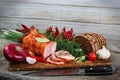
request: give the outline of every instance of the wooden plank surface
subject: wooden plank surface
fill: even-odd
[[[120,31],[119,27],[120,29],[119,25],[114,25],[98,24],[85,23],[69,22],[64,22],[58,21],[42,20],[26,19],[10,18],[0,18],[0,28],[4,28],[15,29],[19,26],[16,25],[20,25],[22,23],[27,25],[28,26],[34,25],[37,28],[42,32],[43,32],[50,26],[52,26],[54,29],[56,26],[60,28],[58,29],[63,29],[61,28],[66,27],[68,31],[70,28],[74,28],[73,29],[76,35],[83,32],[94,32],[99,33],[104,35],[108,42],[108,47],[111,51],[120,52],[120,35],[119,33]]]
[[[120,34],[117,34],[120,32],[120,28],[119,25],[114,25],[98,24],[85,23],[69,22],[55,21],[45,20],[41,20],[27,19],[11,18],[0,18],[0,27],[2,28],[7,27],[5,28],[9,27],[11,29],[16,29],[18,24],[19,25],[22,23],[28,25],[26,26],[30,26],[33,25],[37,27],[35,28],[41,29],[39,30],[44,31],[50,26],[52,26],[54,29],[57,25],[61,30],[64,26],[65,27],[69,30],[71,28],[73,28],[75,33],[90,32],[94,32],[103,34],[108,39],[119,41],[120,39]],[[107,33],[105,32],[108,31]]]
[[[108,60],[110,59],[106,60],[102,60],[90,61],[81,62],[77,63],[73,62],[69,63],[66,63],[62,65],[57,65],[53,64],[45,63],[38,62],[33,65],[27,63],[15,64],[9,64],[8,70],[13,71],[27,71],[31,70],[29,71],[33,70],[31,71],[35,70],[39,70],[50,69],[56,69],[71,68],[78,68],[93,67],[98,67],[105,66],[109,66],[113,65],[113,64],[112,60]],[[22,67],[23,66],[25,67]]]
[[[57,25],[60,29],[61,28],[65,26],[68,29],[72,27],[74,28],[75,33],[90,32],[95,32],[103,34],[107,39],[107,40],[111,42],[108,44],[113,45],[115,45],[119,43],[120,43],[120,33],[119,35],[120,29],[119,25],[120,23],[120,1],[118,0],[76,0],[59,0],[61,1],[53,0],[50,1],[46,0],[0,0],[0,28],[4,27],[8,28],[13,29],[17,28],[16,24],[25,24],[29,26],[34,25],[39,29],[42,31],[46,30],[47,28],[47,27],[51,26],[56,27]],[[119,49],[119,48],[120,45],[116,47]]]
[[[120,4],[119,6],[120,1],[118,0],[49,0],[51,1],[47,0],[0,0],[2,2],[10,2],[14,3],[12,2],[21,3],[29,3],[40,4],[44,4],[57,5],[61,5],[74,6],[78,6],[93,7],[99,7],[114,8],[120,8]]]
[[[117,9],[109,8],[92,7],[76,6],[71,6],[61,5],[63,6],[57,5],[42,4],[26,3],[18,3],[12,2],[14,3],[6,2],[0,2],[0,16],[3,17],[9,17],[24,18],[33,19],[46,20],[50,20],[65,21],[72,22],[89,23],[94,23],[111,24],[120,24],[120,10],[118,7]]]
[[[120,0],[0,0],[0,28],[4,28],[13,29],[17,28],[16,24],[25,24],[28,26],[34,25],[39,29],[42,31],[43,31],[48,28],[47,27],[51,26],[55,27],[57,26],[60,28],[67,27],[67,29],[70,29],[72,26],[75,32],[75,33],[90,32],[94,32],[103,34],[107,39],[108,43],[108,49],[112,51],[113,59],[113,65],[117,67],[117,73],[116,73],[111,76],[112,75],[104,76],[93,76],[95,77],[87,76],[72,76],[66,77],[68,76],[56,77],[41,77],[35,78],[37,77],[31,77],[23,76],[20,74],[24,72],[11,72],[7,70],[8,66],[7,62],[4,58],[2,53],[2,49],[4,45],[10,43],[5,40],[0,40],[0,80],[1,78],[4,80],[18,80],[16,79],[23,80],[41,80],[39,79],[46,80],[59,80],[63,79],[68,80],[74,80],[72,79],[79,80],[104,80],[108,79],[109,80],[119,80],[120,78],[120,59],[119,61],[120,54],[119,56],[120,50],[120,33],[119,35],[120,29]]]
[[[12,29],[16,29],[18,24],[19,26],[21,23],[25,24],[29,26],[33,25],[37,26],[35,27],[41,30],[41,31],[45,31],[49,26],[52,26],[53,28],[57,26],[61,29],[64,27],[66,27],[68,29],[73,28],[75,33],[90,32],[94,32],[103,34],[107,39],[109,39],[119,41],[120,39],[120,34],[117,34],[120,32],[119,25],[109,25],[95,24],[83,23],[67,22],[54,21],[44,20],[38,20],[22,19],[16,19],[12,18],[14,19],[9,18],[11,19],[7,18],[8,19],[4,18],[0,18],[0,20],[3,19],[4,19],[4,20],[0,22],[0,28],[8,27]],[[105,32],[108,31],[107,33]]]

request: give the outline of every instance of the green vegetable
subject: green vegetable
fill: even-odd
[[[59,36],[58,34],[57,38],[52,34],[56,33],[54,31],[52,32],[47,31],[45,34],[46,37],[53,41],[57,42],[57,51],[61,50],[65,50],[70,52],[73,56],[77,58],[78,57],[85,56],[85,54],[82,49],[81,45],[77,42],[76,37],[75,39],[72,35],[73,39],[72,40],[64,38],[65,37],[61,34],[63,33],[59,33]]]
[[[50,40],[49,39],[36,37],[35,40],[39,42],[49,42]]]
[[[63,28],[61,34],[58,28],[56,27],[54,32],[52,28],[52,27],[47,28],[49,29],[43,34],[50,40],[40,38],[36,38],[37,41],[42,42],[48,42],[49,40],[57,42],[57,51],[61,50],[65,50],[70,52],[76,59],[76,62],[80,62],[85,60],[86,56],[82,49],[81,45],[79,44],[74,36],[76,35],[74,33],[73,35],[73,30],[72,28],[68,31],[67,32],[65,27]],[[31,26],[31,28],[26,28],[28,27],[24,25],[20,25],[24,28],[20,29],[16,29],[16,31],[19,31],[17,32],[15,32],[4,28],[0,28],[0,38],[5,39],[6,39],[18,42],[22,42],[23,37],[27,35],[28,34],[29,34],[30,30],[31,30],[36,28],[33,26]],[[18,32],[21,32],[21,34],[19,33]],[[29,30],[27,29],[31,29]]]
[[[86,57],[85,55],[81,56],[76,58],[76,63],[78,63],[84,61]]]
[[[25,34],[21,34],[10,30],[4,28],[0,28],[0,39],[5,39],[18,42],[18,39],[23,37],[24,35]]]

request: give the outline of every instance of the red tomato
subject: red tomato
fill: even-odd
[[[88,57],[90,59],[88,60],[94,61],[98,60],[97,59],[96,53],[95,52],[91,52]]]

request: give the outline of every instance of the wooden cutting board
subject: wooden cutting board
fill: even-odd
[[[8,70],[13,71],[19,71],[23,70],[24,71],[29,70],[33,70],[46,69],[50,69],[65,68],[80,68],[89,67],[104,66],[108,66],[112,65],[112,60],[110,59],[106,60],[102,60],[90,61],[86,61],[78,63],[73,62],[64,64],[62,65],[57,65],[46,63],[36,62],[38,63],[33,64],[23,63],[17,64],[13,64],[9,63],[9,65]]]

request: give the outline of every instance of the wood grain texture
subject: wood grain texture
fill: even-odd
[[[12,2],[21,3],[30,3],[39,4],[43,4],[58,5],[62,5],[75,6],[79,6],[94,7],[99,7],[114,8],[120,8],[120,4],[119,6],[120,1],[118,0],[49,0],[51,1],[47,0],[0,0],[2,2],[10,2],[14,3]]]
[[[9,17],[25,18],[32,19],[38,19],[43,20],[41,19],[48,20],[53,20],[64,21],[73,22],[90,23],[95,23],[112,24],[120,24],[120,11],[119,7],[118,9],[107,8],[93,7],[76,6],[71,6],[61,5],[63,6],[57,5],[41,4],[25,3],[16,3],[12,2],[14,3],[6,2],[0,2],[0,16]]]
[[[28,26],[35,25],[36,27],[37,28],[41,30],[42,32],[46,30],[49,26],[52,26],[54,29],[57,25],[59,28],[59,29],[63,29],[61,28],[66,27],[68,31],[70,28],[73,28],[75,33],[78,34],[78,33],[87,32],[94,32],[102,34],[109,40],[109,39],[113,41],[115,40],[116,41],[120,42],[119,39],[120,41],[120,34],[117,34],[120,32],[120,28],[119,25],[112,25],[98,24],[82,23],[72,22],[68,22],[56,21],[46,20],[42,20],[26,19],[10,18],[2,18],[1,16],[0,21],[0,27],[2,28],[6,27],[7,29],[7,27],[11,29],[16,29],[18,24],[19,25],[22,23],[27,25]]]
[[[0,0],[0,28],[4,28],[3,27],[10,29],[14,29],[17,28],[16,24],[20,24],[22,23],[27,25],[28,26],[34,25],[39,29],[42,31],[44,31],[48,26],[52,26],[54,27],[59,26],[59,28],[66,26],[69,30],[72,26],[75,32],[75,33],[88,32],[93,32],[102,33],[107,39],[109,43],[108,42],[108,46],[109,50],[113,51],[112,53],[114,62],[113,60],[113,65],[117,67],[118,69],[117,73],[116,73],[111,76],[112,75],[104,76],[93,76],[95,77],[87,76],[75,76],[63,77],[65,76],[57,77],[41,77],[35,78],[31,76],[27,77],[28,76],[22,76],[21,74],[25,72],[11,72],[7,70],[8,66],[7,62],[3,57],[2,51],[2,47],[6,44],[11,43],[6,41],[8,40],[2,40],[0,39],[0,78],[2,78],[4,80],[18,80],[16,79],[23,80],[57,80],[55,79],[59,80],[63,79],[68,80],[73,80],[73,78],[76,80],[107,80],[105,79],[112,80],[119,80],[120,78],[120,60],[119,56],[120,58],[119,52],[120,54],[120,25],[119,27],[120,21],[120,0]]]
[[[88,61],[77,63],[73,62],[69,63],[66,63],[62,65],[57,65],[53,64],[45,63],[38,62],[32,65],[27,63],[15,64],[9,64],[8,70],[13,71],[19,71],[23,70],[24,71],[31,70],[35,70],[50,69],[55,69],[70,68],[77,68],[92,67],[96,67],[100,66],[98,67],[103,66],[111,66],[112,65],[112,61],[110,60],[97,60],[95,61]]]
[[[61,30],[64,26],[68,29],[71,29],[69,28],[73,27],[75,33],[90,32],[94,32],[103,34],[107,39],[109,43],[109,44],[113,46],[117,44],[117,49],[119,49],[120,37],[120,33],[119,35],[120,29],[119,25],[120,23],[120,1],[118,0],[76,0],[59,0],[61,1],[55,0],[50,0],[52,1],[46,0],[0,0],[0,28],[4,28],[2,27],[13,29],[17,28],[16,24],[25,24],[29,26],[34,25],[39,29],[42,31],[44,31],[50,26],[56,27],[57,25]]]

